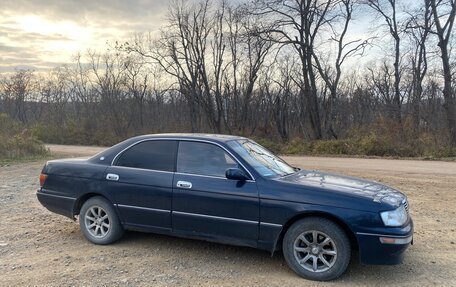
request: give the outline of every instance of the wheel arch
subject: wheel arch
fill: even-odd
[[[275,242],[272,253],[281,248],[283,239],[286,233],[291,226],[296,222],[302,219],[313,217],[325,218],[335,223],[341,227],[344,231],[348,237],[353,250],[358,250],[359,248],[357,240],[355,234],[351,229],[348,224],[338,217],[334,215],[327,212],[319,211],[306,211],[296,215],[291,218],[283,225],[282,229]]]
[[[79,197],[76,201],[73,208],[73,216],[78,215],[79,215],[81,209],[83,204],[88,200],[91,198],[96,197],[101,197],[105,199],[109,202],[111,202],[111,200],[105,196],[99,193],[91,192],[89,192]]]

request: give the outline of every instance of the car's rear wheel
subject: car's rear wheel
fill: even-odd
[[[324,218],[313,217],[300,220],[293,224],[286,232],[283,242],[283,250],[284,256],[290,268],[294,270],[299,275],[307,279],[322,281],[334,280],[343,274],[346,270],[350,261],[351,249],[349,240],[345,232],[340,226],[329,220]]]
[[[79,217],[80,227],[85,237],[90,241],[94,243],[103,245],[112,243],[120,239],[123,233],[123,229],[114,208],[112,204],[102,197],[92,197],[83,204],[81,208]]]

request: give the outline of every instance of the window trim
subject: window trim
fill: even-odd
[[[192,173],[176,172],[175,172],[176,175],[194,176],[199,177],[210,178],[222,180],[229,180],[225,177],[218,176],[204,175]],[[255,182],[255,180],[249,179],[248,179],[244,181],[247,182]]]
[[[141,140],[130,145],[123,149],[118,153],[116,155],[111,162],[111,166],[121,168],[134,169],[152,171],[156,172],[173,173],[176,171],[176,164],[178,148],[178,140],[174,139],[144,139],[146,140]],[[171,171],[163,170],[151,169],[135,167],[132,167],[117,165],[117,161],[123,153],[127,152],[129,150],[135,146],[141,143],[149,141],[158,141],[156,140],[165,141],[174,141],[176,142],[176,146],[173,161],[173,167]]]
[[[129,149],[138,144],[143,142],[150,141],[168,140],[173,141],[177,141],[176,151],[175,155],[174,164],[174,169],[173,173],[177,173],[177,158],[178,154],[179,142],[182,141],[198,142],[212,144],[217,146],[221,148],[231,156],[247,173],[250,178],[249,181],[255,181],[256,179],[252,174],[249,169],[247,169],[243,163],[230,151],[219,143],[208,140],[194,139],[169,138],[168,138],[164,137],[165,138],[155,138],[143,139],[133,143],[129,145],[116,154],[111,162],[111,166],[121,167],[122,168],[127,168],[140,169],[142,168],[127,167],[119,166],[115,165],[116,162],[119,156]],[[191,174],[186,173],[184,174],[200,176],[209,177],[205,175]],[[167,172],[171,171],[166,171],[156,170],[156,171]],[[144,170],[150,170],[152,169],[141,169]],[[224,178],[222,177],[214,177],[217,178]],[[213,177],[215,176],[210,176]]]
[[[165,173],[170,173],[174,174],[176,172],[172,171],[167,171],[152,169],[147,169],[134,167],[130,167],[114,165],[110,167],[113,167],[125,169],[129,169],[138,170],[154,172]]]
[[[224,179],[227,180],[226,176],[221,176],[204,174],[200,174],[192,172],[186,172],[178,171],[178,163],[179,153],[181,141],[179,141],[177,149],[175,167],[175,172],[176,174],[187,175],[203,177],[220,179]],[[241,166],[238,160],[230,153],[228,153],[222,146],[222,150],[229,155],[234,162],[239,166]],[[207,144],[219,147],[221,147],[212,143],[205,142],[187,141],[183,141],[186,142],[201,144]],[[241,167],[245,170],[243,166]]]

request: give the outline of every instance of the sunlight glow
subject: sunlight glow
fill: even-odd
[[[33,15],[28,15],[24,16],[18,16],[17,21],[19,26],[23,31],[31,33],[36,33],[44,35],[53,36],[64,36],[73,39],[77,40],[82,41],[90,39],[90,32],[88,28],[80,26],[73,22],[69,21],[50,21],[40,17]]]
[[[23,33],[33,36],[33,40],[17,42],[6,39],[5,43],[17,46],[29,47],[36,52],[38,57],[44,62],[68,62],[72,56],[81,51],[88,49],[88,47],[96,49],[104,47],[105,41],[101,41],[97,36],[99,31],[95,28],[88,25],[87,26],[71,21],[64,20],[62,21],[54,21],[32,14],[26,15],[11,15],[9,24],[4,26],[19,30]]]
[[[80,26],[73,22],[67,21],[50,21],[34,15],[25,15],[27,16],[18,17],[17,22],[20,29],[28,33],[36,33],[49,38],[46,42],[46,50],[50,52],[63,52],[68,58],[68,53],[74,53],[83,48],[85,43],[89,42],[92,38],[92,32],[89,28]]]

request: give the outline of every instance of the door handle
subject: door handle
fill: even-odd
[[[178,181],[176,185],[178,187],[183,188],[190,189],[192,188],[192,184],[191,182],[183,181]]]
[[[109,173],[106,175],[106,179],[109,180],[114,181],[118,181],[119,177],[117,174]]]

